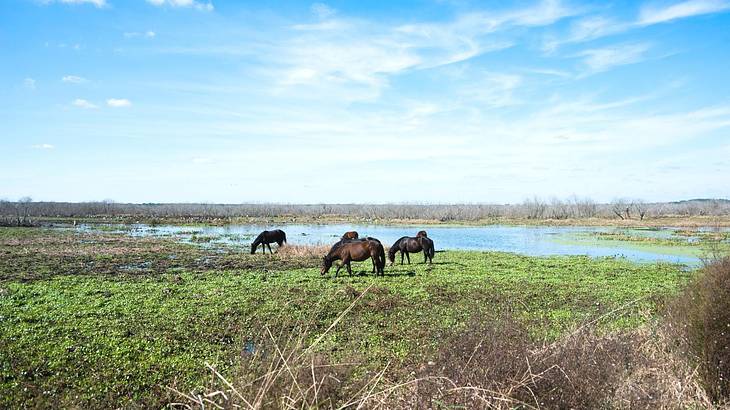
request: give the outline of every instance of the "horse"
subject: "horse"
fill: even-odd
[[[343,234],[342,239],[358,239],[359,235],[358,232],[354,231],[348,231]]]
[[[433,241],[429,238],[425,236],[410,237],[404,236],[399,239],[389,248],[388,257],[392,266],[395,262],[395,255],[399,250],[401,253],[401,266],[404,261],[404,255],[407,259],[409,264],[411,263],[409,254],[412,253],[423,251],[424,255],[424,263],[428,262],[432,263],[432,259],[435,251]]]
[[[348,274],[352,276],[351,261],[364,261],[371,257],[373,264],[373,273],[384,275],[385,257],[385,253],[382,244],[377,239],[369,237],[365,239],[349,240],[341,240],[332,247],[328,254],[324,256],[321,271],[321,275],[325,275],[329,270],[335,260],[341,260],[342,262],[336,270],[335,277],[337,277],[339,272],[343,265],[346,265]]]
[[[257,249],[258,245],[262,245],[264,255],[267,246],[269,250],[273,255],[273,251],[271,250],[270,243],[276,242],[280,248],[283,243],[287,243],[285,232],[281,230],[277,229],[272,231],[264,231],[259,234],[251,245],[251,254],[255,254]]]
[[[422,230],[417,233],[416,237],[427,237],[427,232],[424,230]]]

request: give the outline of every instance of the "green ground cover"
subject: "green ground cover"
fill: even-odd
[[[676,292],[692,273],[679,266],[667,264],[638,264],[615,258],[593,259],[581,256],[531,257],[507,253],[447,251],[437,253],[433,265],[386,266],[386,277],[370,276],[370,262],[352,264],[357,276],[320,277],[318,256],[253,255],[234,249],[175,243],[172,238],[131,238],[123,234],[89,233],[46,229],[0,228],[0,407],[39,406],[161,406],[173,398],[164,386],[174,386],[186,392],[206,383],[206,361],[227,375],[235,371],[242,355],[255,348],[266,326],[276,332],[305,331],[310,341],[320,336],[356,300],[352,308],[315,348],[333,362],[357,362],[357,372],[376,371],[389,362],[392,368],[406,370],[430,358],[443,342],[478,316],[500,316],[504,311],[529,325],[534,339],[552,340],[585,322],[597,319],[604,330],[635,328],[656,312],[665,297]]]

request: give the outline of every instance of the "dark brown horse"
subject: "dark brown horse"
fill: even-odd
[[[404,255],[407,259],[409,264],[411,263],[409,254],[423,251],[424,255],[424,263],[429,262],[431,263],[435,252],[433,241],[429,238],[424,236],[410,237],[404,236],[399,239],[389,248],[388,257],[392,265],[395,261],[395,255],[399,250],[401,253],[401,266],[404,261]]]
[[[417,233],[416,237],[427,237],[427,232],[424,230],[422,230]]]
[[[359,237],[359,236],[358,232],[354,231],[349,231],[344,234],[343,233],[342,239],[358,239]]]
[[[284,231],[278,229],[271,231],[264,231],[259,234],[255,240],[251,245],[251,254],[255,254],[257,249],[258,245],[262,245],[264,255],[267,246],[269,250],[273,255],[272,249],[271,251],[270,243],[277,243],[280,248],[284,242],[286,244],[286,235]]]
[[[331,267],[334,261],[338,259],[342,261],[336,271],[335,276],[336,278],[342,266],[346,264],[348,274],[352,275],[351,265],[351,261],[364,261],[372,257],[374,273],[384,275],[385,257],[384,248],[378,239],[370,238],[359,240],[342,240],[335,244],[324,258],[321,272],[321,276],[327,273]]]

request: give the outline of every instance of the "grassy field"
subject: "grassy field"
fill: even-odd
[[[204,390],[210,383],[209,363],[226,377],[240,376],[246,356],[263,348],[269,329],[275,338],[301,334],[307,346],[316,340],[313,350],[329,363],[349,363],[350,381],[374,374],[388,366],[388,379],[401,381],[441,354],[445,346],[477,319],[509,317],[529,328],[529,338],[540,343],[551,343],[585,323],[594,323],[601,332],[610,333],[639,328],[657,312],[666,297],[675,293],[692,274],[678,266],[665,264],[637,264],[621,259],[592,259],[585,257],[529,257],[506,253],[446,251],[437,253],[433,265],[387,266],[385,278],[370,276],[370,261],[352,265],[358,275],[335,278],[319,275],[320,255],[316,252],[283,252],[277,256],[249,255],[245,250],[175,243],[172,239],[135,238],[113,233],[78,233],[70,230],[3,227],[0,231],[0,407],[78,407],[161,406],[181,398],[166,387],[186,392]],[[356,383],[343,381],[340,390],[355,389]]]

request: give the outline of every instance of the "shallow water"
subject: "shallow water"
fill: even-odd
[[[480,226],[402,226],[335,224],[295,224],[275,226],[249,225],[207,226],[194,227],[165,225],[157,226],[136,224],[99,227],[95,225],[80,225],[79,230],[98,230],[126,232],[133,236],[168,236],[178,238],[182,241],[196,243],[206,246],[220,244],[248,246],[258,233],[265,229],[282,229],[286,232],[289,244],[319,245],[335,243],[344,232],[354,230],[360,233],[360,237],[371,236],[379,239],[388,246],[402,236],[414,236],[419,229],[426,229],[430,238],[434,240],[437,250],[461,250],[504,251],[536,256],[551,255],[585,255],[593,257],[616,256],[639,262],[663,262],[698,265],[703,251],[701,247],[690,245],[697,237],[681,237],[687,245],[658,245],[616,240],[598,240],[590,234],[605,232],[655,238],[676,238],[674,228],[652,229],[634,229],[607,227],[504,226],[500,225]]]

